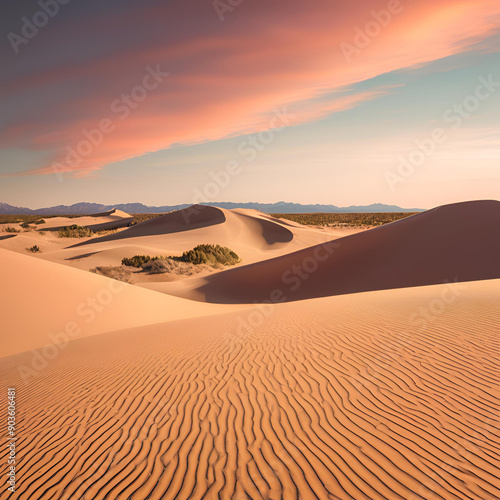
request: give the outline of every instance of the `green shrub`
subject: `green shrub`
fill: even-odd
[[[125,266],[135,267],[139,268],[143,266],[145,264],[151,261],[157,260],[161,258],[160,256],[152,257],[151,257],[147,255],[137,255],[130,258],[126,258],[122,259],[122,265]]]
[[[35,245],[30,248],[25,249],[33,253],[39,253],[40,251],[40,247],[39,249],[38,245]]]
[[[47,222],[43,219],[41,219],[39,220],[34,222],[34,224],[38,225],[42,224],[44,224]]]
[[[172,256],[170,257],[158,256],[152,257],[148,255],[136,255],[130,258],[122,258],[122,265],[125,266],[140,268],[152,274],[168,273],[185,274],[189,269],[173,263],[184,263],[192,265],[201,265],[205,264],[212,267],[218,267],[222,265],[233,265],[241,261],[237,254],[228,248],[217,245],[204,244],[197,246],[191,250],[185,252],[179,257]]]
[[[226,247],[223,247],[219,245],[202,244],[182,254],[181,260],[185,262],[191,263],[196,265],[203,264],[215,265],[219,264],[226,265],[234,265],[240,262],[241,260],[235,252]]]
[[[9,226],[5,228],[5,232],[12,233],[18,233],[21,231],[17,229]]]
[[[75,224],[73,225],[64,227],[59,230],[59,237],[76,238],[81,238],[93,236],[94,232],[86,226],[79,226]]]
[[[23,222],[25,223],[20,224],[20,228],[21,227],[24,229],[28,229],[30,228],[30,224],[27,222]]]

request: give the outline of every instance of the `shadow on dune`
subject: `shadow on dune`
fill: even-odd
[[[265,261],[223,272],[206,278],[206,283],[196,290],[204,294],[208,302],[237,303],[292,301],[328,296],[397,288],[500,278],[500,201],[475,201],[443,206],[381,227]]]
[[[292,232],[282,225],[282,221],[276,220],[277,223],[269,220],[259,218],[244,214],[237,214],[241,217],[247,220],[250,224],[254,223],[258,226],[266,243],[270,245],[278,243],[287,243],[292,241],[294,236]]]
[[[195,205],[186,209],[173,212],[147,220],[118,233],[96,238],[80,243],[74,245],[68,248],[77,247],[95,243],[114,241],[138,237],[177,233],[214,225],[223,223],[227,220],[223,211],[215,207],[199,205]]]
[[[91,256],[95,255],[99,252],[89,252],[91,253],[82,254],[64,259],[67,261],[70,261],[82,259],[87,258]]]

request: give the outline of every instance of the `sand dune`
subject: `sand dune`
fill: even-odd
[[[278,291],[282,300],[301,300],[309,298],[367,291],[436,284],[453,281],[469,281],[500,278],[500,201],[477,201],[444,206],[383,226],[339,239],[325,245],[319,245],[272,259],[220,273],[183,284],[178,288],[165,285],[164,291],[198,300],[203,299],[210,302],[252,303],[272,300],[272,295]]]
[[[227,210],[205,206],[194,206],[187,209],[167,214],[105,236],[81,239],[59,238],[52,231],[71,224],[86,225],[96,230],[114,227],[123,227],[129,224],[128,214],[114,211],[87,217],[47,219],[47,225],[37,226],[42,231],[49,229],[43,237],[38,231],[23,232],[14,236],[6,233],[0,237],[0,247],[26,254],[26,249],[37,243],[42,253],[35,255],[39,258],[86,270],[101,266],[119,266],[123,258],[138,255],[179,255],[201,243],[211,243],[231,247],[242,259],[244,264],[265,260],[360,231],[360,229],[317,229],[271,218],[254,210]]]
[[[119,265],[124,257],[131,257],[138,254],[157,255],[179,255],[201,243],[211,243],[230,247],[243,259],[243,263],[255,262],[327,241],[346,233],[314,229],[302,226],[289,226],[283,221],[278,222],[272,221],[255,211],[234,211],[205,206],[195,206],[188,209],[157,217],[118,232],[98,238],[57,242],[53,245],[45,244],[40,257],[87,270],[97,266]],[[24,246],[4,243],[0,240],[0,246],[24,252]],[[79,219],[75,219],[75,223],[80,224]]]
[[[262,218],[239,213],[210,206],[195,205],[186,209],[177,211],[145,221],[122,232],[105,236],[96,240],[83,242],[79,246],[140,237],[176,235],[182,237],[176,233],[189,232],[199,238],[203,236],[212,238],[221,235],[226,241],[230,235],[244,237],[247,243],[262,246],[264,242],[269,245],[282,242],[290,242],[293,238],[293,233],[284,226]],[[195,231],[203,228],[209,231]]]
[[[80,338],[117,329],[197,316],[216,314],[233,309],[225,305],[220,309],[154,292],[58,264],[0,249],[1,302],[1,329],[7,340],[2,347],[2,356],[42,347],[69,338]]]
[[[95,231],[113,228],[120,228],[127,227],[129,223],[133,220],[132,216],[122,211],[116,209],[106,212],[87,216],[75,217],[57,217],[45,218],[45,223],[38,225],[32,224],[37,230],[46,231],[56,231],[61,228],[75,224],[86,226]],[[0,226],[0,230],[8,226],[14,227],[21,230],[20,223],[11,223]]]
[[[216,498],[241,500],[251,498],[310,499],[496,499],[500,497],[499,358],[500,280],[461,284],[455,300],[433,314],[433,304],[445,296],[445,285],[322,298],[206,318],[184,320],[75,340],[26,386],[17,369],[31,362],[30,352],[2,359],[2,383],[17,386],[20,405],[18,491],[11,499],[158,499]],[[423,324],[419,313],[422,309],[432,316]],[[0,498],[8,498],[3,488]]]

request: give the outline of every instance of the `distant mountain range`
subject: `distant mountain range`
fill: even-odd
[[[186,204],[154,207],[145,205],[141,203],[130,203],[114,205],[81,202],[70,206],[62,205],[42,208],[34,210],[24,207],[18,207],[0,202],[0,215],[7,215],[87,215],[117,209],[129,213],[164,213],[189,207],[191,204]],[[269,204],[263,203],[209,202],[203,204],[229,209],[238,208],[255,209],[265,213],[330,213],[389,212],[418,212],[424,210],[415,208],[407,209],[392,205],[376,204],[365,206],[358,206],[340,207],[333,205],[324,205],[318,204],[308,205],[281,201]]]

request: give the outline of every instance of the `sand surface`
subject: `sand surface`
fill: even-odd
[[[387,226],[333,241],[345,252],[331,254],[294,289],[281,277],[284,270],[300,265],[328,233],[270,220],[255,212],[209,210],[188,229],[178,215],[106,236],[104,241],[81,245],[53,243],[53,256],[30,254],[7,246],[50,237],[29,232],[0,240],[2,355],[0,359],[1,391],[13,386],[17,392],[17,492],[11,495],[0,489],[0,499],[303,499],[500,499],[500,280],[497,275],[499,202],[478,202],[447,206]],[[204,231],[220,239],[231,229],[240,230],[237,241],[255,262],[199,279],[130,285],[71,267],[72,251],[96,255],[140,248],[172,248],[190,243]],[[261,303],[271,288],[281,293],[274,303]],[[206,285],[222,304],[208,303],[209,293],[199,288]],[[342,279],[341,268],[352,277],[353,290]],[[7,447],[1,447],[1,463],[6,463]],[[228,296],[227,280],[231,280],[234,299]],[[451,276],[450,283],[427,284]],[[171,296],[173,292],[198,299]],[[0,406],[5,413],[6,397]]]
[[[464,499],[494,499],[500,497],[499,365],[498,334],[492,327],[499,324],[500,280],[488,282],[468,283],[458,299],[424,327],[411,324],[412,314],[440,298],[446,285],[320,299],[276,306],[261,324],[253,328],[240,327],[249,314],[231,313],[211,318],[183,320],[82,339],[72,343],[25,385],[17,372],[20,365],[30,366],[31,353],[4,358],[1,370],[17,388],[22,411],[18,430],[23,459],[19,474],[19,498],[153,498],[245,498]]]
[[[428,285],[450,282],[500,278],[500,201],[477,201],[444,206],[383,226],[281,256],[200,279],[194,279],[181,285],[164,285],[162,291],[198,300],[213,302],[249,303],[269,301],[275,290],[283,290],[287,301],[368,291]]]
[[[117,329],[163,322],[169,320],[216,314],[235,309],[230,305],[220,305],[214,308],[207,304],[198,303],[161,294],[84,271],[70,268],[25,255],[0,249],[0,275],[2,279],[1,306],[1,324],[8,340],[2,347],[2,355],[8,355],[62,342],[68,338],[72,340]]]
[[[105,214],[92,217],[80,217],[72,219],[47,219],[47,225],[39,225],[36,231],[26,231],[16,234],[1,232],[4,226],[0,226],[0,247],[25,254],[36,243],[42,252],[34,255],[39,258],[86,270],[101,266],[119,266],[123,258],[138,255],[180,255],[200,244],[211,243],[230,247],[240,256],[244,265],[282,255],[364,230],[360,228],[335,229],[331,228],[318,229],[271,218],[253,210],[228,210],[206,206],[195,206],[188,209],[174,212],[148,220],[131,227],[125,227],[131,219],[121,214],[117,216]],[[99,237],[77,239],[73,238],[59,238],[56,229],[73,224],[86,225],[97,230],[115,226],[119,228],[118,232]],[[123,219],[123,225],[117,225],[115,217]],[[21,229],[16,224],[9,225]]]

